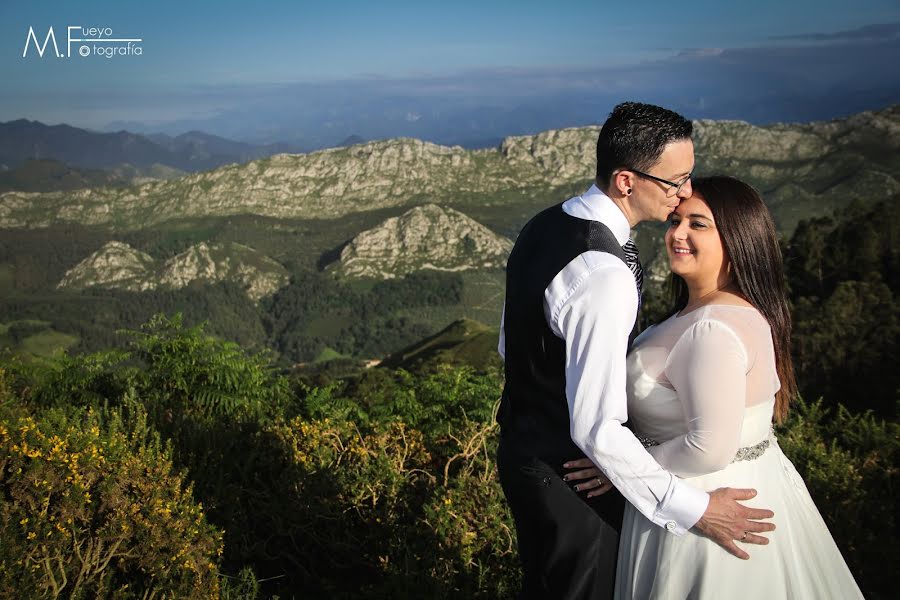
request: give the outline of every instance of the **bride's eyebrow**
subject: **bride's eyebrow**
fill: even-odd
[[[699,218],[704,219],[712,222],[712,218],[706,215],[701,214],[697,213],[693,213],[688,215],[688,217],[693,218]]]

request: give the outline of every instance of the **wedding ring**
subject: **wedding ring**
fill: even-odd
[[[748,534],[748,533],[746,530],[741,537],[739,541],[741,541],[743,542],[746,538]]]

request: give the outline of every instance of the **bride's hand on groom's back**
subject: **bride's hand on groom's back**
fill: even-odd
[[[741,504],[738,500],[749,500],[757,495],[756,490],[749,489],[720,488],[710,493],[710,501],[705,513],[694,527],[699,533],[714,541],[731,554],[745,560],[750,558],[749,554],[740,548],[736,542],[764,545],[769,543],[769,539],[757,534],[773,531],[776,524],[761,520],[773,518],[774,514],[771,510],[751,508]]]
[[[567,482],[574,485],[571,487],[577,492],[587,492],[586,498],[590,498],[601,495],[609,491],[613,488],[612,484],[602,471],[587,458],[583,458],[564,463],[563,467],[570,471],[562,478]]]

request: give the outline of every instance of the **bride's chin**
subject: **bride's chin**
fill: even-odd
[[[670,261],[670,265],[669,265],[671,273],[683,277],[683,269],[681,269],[679,265],[675,264],[674,265],[672,261]]]

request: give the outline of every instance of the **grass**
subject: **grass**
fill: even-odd
[[[61,333],[54,330],[47,330],[25,338],[22,342],[20,346],[22,350],[34,355],[44,357],[49,357],[61,351],[64,351],[78,343],[79,339],[77,336]]]
[[[326,347],[314,358],[313,363],[323,363],[332,360],[342,358],[346,358],[346,355],[342,354],[335,350],[329,347]]]
[[[497,352],[498,329],[469,319],[459,319],[437,333],[390,356],[384,362],[384,366],[399,367],[415,370],[446,364],[469,365],[479,370],[500,366],[501,361]]]
[[[50,357],[62,350],[66,350],[79,342],[79,337],[59,332],[50,328],[51,322],[32,319],[24,319],[0,324],[0,349],[7,349],[14,354],[22,354],[40,357]],[[36,328],[40,327],[44,329],[26,337],[17,343],[9,334],[10,329],[16,325]]]

